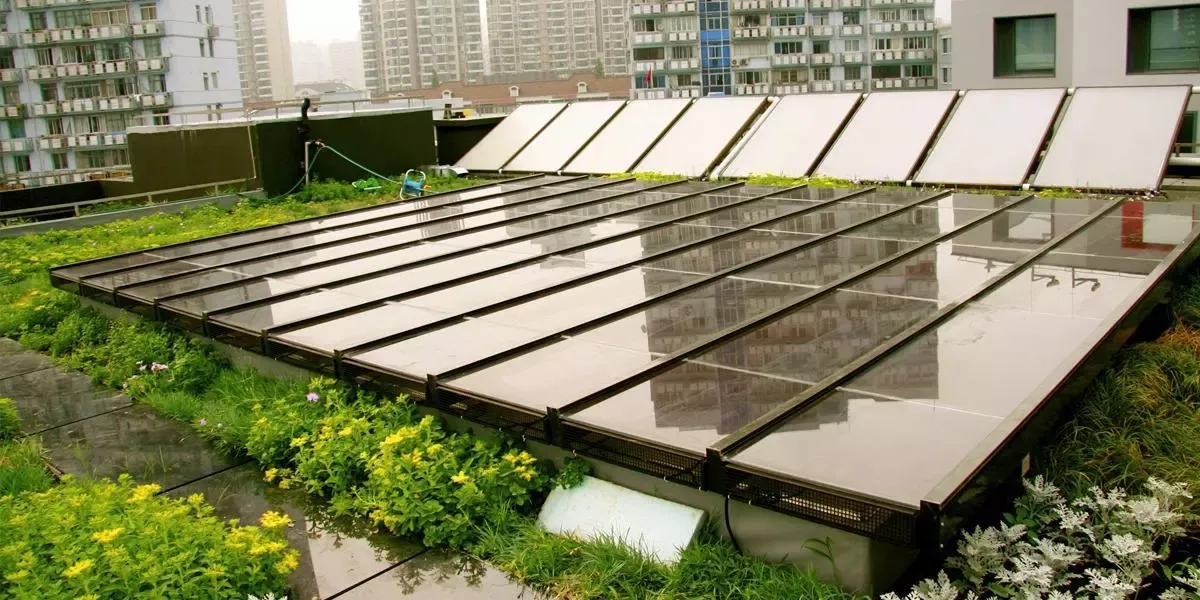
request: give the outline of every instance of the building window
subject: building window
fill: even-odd
[[[42,84],[40,87],[41,100],[45,102],[59,100],[58,87],[56,83],[51,83],[49,84]]]
[[[928,49],[932,48],[932,38],[928,37],[907,37],[903,39],[903,48],[907,50]]]
[[[900,40],[896,38],[874,38],[872,41],[873,50],[880,51],[898,50],[899,46]]]
[[[774,46],[774,52],[778,55],[801,54],[804,52],[803,42],[776,42]]]
[[[195,6],[195,12],[196,20],[198,23],[202,22],[201,11],[201,7],[198,3]]]
[[[519,87],[517,86],[510,86],[509,89],[509,93],[511,97],[518,97],[519,95]]]
[[[843,41],[843,51],[848,52],[860,52],[862,48],[861,41],[863,40],[853,39],[847,39]]]
[[[165,82],[166,80],[165,75],[159,75],[151,76],[149,79],[149,87],[151,93],[162,93],[167,91]]]
[[[93,23],[90,9],[79,9],[77,10],[69,10],[55,11],[54,16],[55,24],[56,28],[67,28],[91,26]]]
[[[208,52],[209,57],[215,57],[213,42],[213,38],[207,38]]]
[[[941,38],[941,50],[943,54],[951,54],[951,38]]]
[[[584,94],[588,93],[588,84],[582,81],[577,83],[577,94]]]
[[[19,88],[15,86],[11,86],[2,88],[4,105],[15,105],[21,103]]]
[[[1130,10],[1129,16],[1127,60],[1127,73],[1171,72],[1186,71],[1191,72],[1200,71],[1200,5],[1192,5],[1171,8],[1141,9]]]
[[[944,85],[950,85],[951,81],[951,68],[947,67],[941,67],[941,83]]]
[[[844,78],[847,80],[858,80],[862,79],[862,67],[857,65],[853,66],[848,66],[844,67]]]
[[[199,47],[200,57],[205,57],[206,55],[206,49],[205,44],[203,39],[199,39],[201,40],[198,40],[199,44]]]
[[[162,51],[161,40],[155,39],[142,40],[143,48],[143,55],[147,58],[156,58],[162,56]]]
[[[874,65],[870,67],[872,79],[888,79],[899,78],[901,75],[901,69],[899,65]]]
[[[65,153],[55,153],[51,154],[52,166],[54,170],[65,170],[70,168],[69,165],[68,155]]]
[[[33,12],[29,14],[30,24],[30,31],[39,31],[47,29],[47,21],[45,12]]]
[[[218,72],[211,72],[211,80],[213,89],[219,89],[219,85]]]
[[[812,77],[813,81],[827,81],[831,80],[831,69],[828,67],[814,67],[812,70]]]
[[[797,26],[805,24],[804,15],[803,13],[778,13],[770,15],[771,25],[776,26]]]
[[[923,78],[933,77],[933,65],[927,64],[919,65],[903,65],[904,77]]]
[[[995,19],[994,28],[994,76],[999,77],[1022,76],[1054,76],[1056,64],[1056,17],[1052,15],[1048,16],[1008,18]]]
[[[205,10],[206,24],[212,25],[214,21],[213,16],[213,10],[211,5],[206,5]]]
[[[207,73],[202,73],[203,83],[203,90],[210,90],[209,74]]]
[[[862,23],[861,11],[845,11],[843,14],[843,25],[861,25]]]
[[[32,171],[30,157],[27,155],[23,155],[19,156],[12,156],[13,171],[23,173]]]
[[[53,49],[49,48],[39,48],[36,52],[36,58],[38,66],[47,66],[55,64]]]
[[[143,21],[150,21],[157,20],[157,8],[156,4],[143,4],[139,6],[140,18]]]
[[[167,109],[157,109],[153,111],[153,121],[154,125],[169,125],[171,122],[169,113]]]
[[[778,70],[775,74],[776,76],[776,83],[783,84],[792,84],[803,83],[806,81],[806,77],[802,76],[801,71],[797,69]]]
[[[63,135],[65,132],[63,120],[62,118],[47,118],[46,121],[49,135]]]
[[[826,54],[830,53],[831,42],[828,40],[814,40],[812,43],[812,54]]]
[[[11,139],[17,139],[26,137],[26,132],[23,120],[16,119],[7,121],[8,132]]]
[[[1200,152],[1196,144],[1197,138],[1197,131],[1198,113],[1193,111],[1186,112],[1176,140],[1176,152],[1183,154],[1196,154]]]

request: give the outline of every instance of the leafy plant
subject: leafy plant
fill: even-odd
[[[0,443],[15,438],[20,432],[22,421],[13,402],[10,398],[0,397]]]
[[[25,492],[39,492],[48,489],[53,483],[42,461],[42,448],[36,441],[28,439],[15,442],[0,443],[0,496],[7,496]]]
[[[584,482],[584,478],[590,474],[591,470],[591,465],[585,460],[575,457],[568,457],[565,460],[562,468],[556,476],[554,480],[554,484],[565,489],[570,489],[580,485]]]
[[[263,526],[238,527],[212,516],[213,510],[199,494],[182,501],[158,496],[158,485],[135,485],[127,475],[118,482],[67,480],[43,492],[0,497],[0,573],[0,596],[15,598],[122,598],[145,597],[217,598],[244,597],[263,590],[284,590],[286,576],[298,566],[298,552],[288,548],[280,529],[289,525],[288,517],[269,512],[263,516]]]

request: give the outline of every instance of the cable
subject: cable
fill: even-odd
[[[730,498],[727,494],[724,499],[724,519],[728,537],[737,552],[740,554],[742,553],[740,546],[732,530],[730,518]]]
[[[398,185],[403,185],[401,181],[396,181],[374,171],[350,158],[333,147],[321,143],[321,149],[327,148],[332,152],[347,161],[365,171],[373,176]]]
[[[264,202],[270,202],[289,196],[301,187],[317,158],[326,147],[322,146],[310,157],[310,159],[306,169],[306,174],[300,177],[300,178],[292,187],[292,188],[280,195],[264,200]]]

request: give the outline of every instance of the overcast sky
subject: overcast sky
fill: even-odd
[[[358,0],[287,0],[290,35],[291,41],[315,41],[319,43],[326,43],[337,40],[350,40],[355,38],[359,32],[358,9]],[[937,0],[937,16],[942,20],[949,20],[950,0]]]

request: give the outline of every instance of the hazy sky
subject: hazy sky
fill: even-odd
[[[338,40],[349,40],[355,38],[359,31],[358,10],[358,0],[287,0],[290,35],[291,41],[314,41],[322,43]],[[950,0],[937,0],[937,16],[943,20],[949,20]]]

